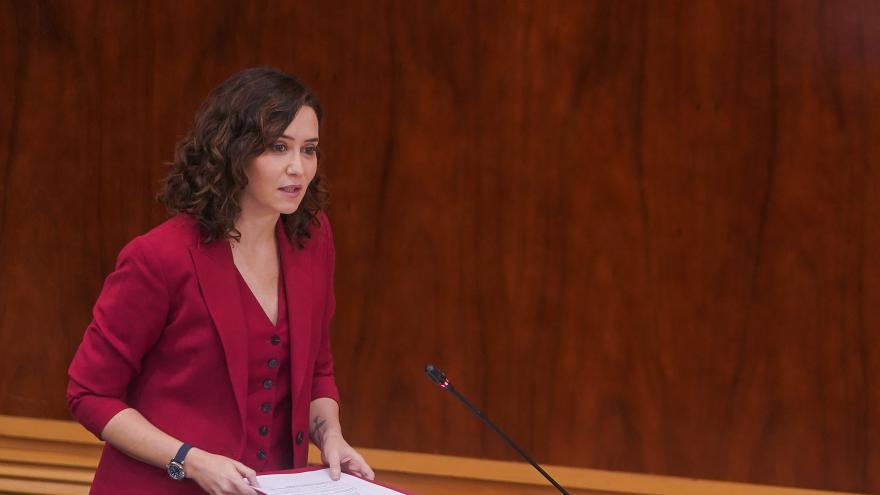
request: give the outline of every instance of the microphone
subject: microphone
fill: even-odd
[[[564,488],[553,478],[511,439],[493,423],[479,410],[460,393],[454,387],[443,372],[432,365],[428,364],[425,369],[426,375],[437,385],[441,388],[448,391],[466,406],[480,419],[497,434],[512,448],[533,467],[549,481],[559,492],[565,495],[570,495],[568,491]]]

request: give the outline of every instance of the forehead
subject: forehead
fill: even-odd
[[[284,136],[298,140],[303,140],[318,137],[319,127],[317,116],[314,110],[308,106],[303,106],[298,111],[283,133]]]

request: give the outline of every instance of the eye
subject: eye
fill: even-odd
[[[286,144],[282,142],[278,142],[272,145],[272,150],[276,152],[286,152],[288,148]]]
[[[310,156],[313,156],[317,154],[318,150],[317,146],[311,145],[310,145],[303,148],[303,152]]]

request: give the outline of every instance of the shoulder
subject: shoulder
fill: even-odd
[[[315,230],[317,230],[317,235],[322,238],[325,243],[329,243],[332,247],[333,239],[332,228],[328,215],[323,211],[319,211],[315,219],[316,223]]]
[[[308,224],[308,234],[301,237],[297,240],[291,239],[286,232],[278,237],[281,241],[282,253],[290,260],[300,259],[300,263],[306,263],[311,265],[319,271],[323,265],[332,265],[335,257],[334,253],[333,236],[329,219],[323,211],[318,211]],[[279,230],[281,225],[279,221]]]
[[[329,218],[324,211],[319,211],[315,218],[315,224],[311,231],[316,251],[318,251],[320,257],[331,264],[334,263],[335,251],[332,228]]]
[[[307,222],[306,233],[293,238],[286,236],[285,242],[298,251],[303,251],[310,254],[314,254],[322,252],[329,248],[332,248],[333,242],[333,237],[332,230],[329,219],[324,211],[319,211]],[[284,219],[278,224],[285,223],[286,219]],[[289,232],[286,226],[285,231]]]
[[[136,255],[161,264],[173,263],[179,259],[185,259],[189,257],[189,249],[200,244],[200,232],[197,222],[190,215],[180,214],[171,218],[132,240],[125,246],[120,254],[120,259],[127,255]]]

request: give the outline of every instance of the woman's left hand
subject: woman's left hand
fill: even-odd
[[[369,480],[373,480],[375,475],[372,469],[358,452],[348,444],[341,434],[333,432],[327,432],[324,436],[321,447],[322,461],[329,466],[331,479],[336,480],[340,478],[342,470]]]

